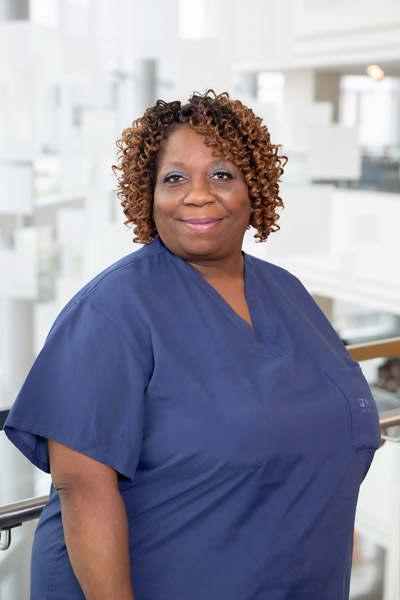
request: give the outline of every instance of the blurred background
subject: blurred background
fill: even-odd
[[[244,250],[285,267],[300,277],[347,344],[400,336],[400,2],[396,0],[245,0],[0,0],[0,408],[7,409],[12,403],[57,313],[74,293],[95,274],[125,254],[136,250],[114,191],[116,182],[110,166],[116,161],[115,139],[158,98],[186,100],[193,91],[226,91],[254,109],[289,158],[280,191],[286,206],[280,221],[281,229],[264,244],[256,244],[249,231]],[[380,450],[362,490],[357,522],[351,597],[360,600],[399,600],[400,478],[400,444],[389,442]],[[16,453],[0,431],[0,505],[47,493],[49,481]],[[26,600],[29,596],[29,556],[33,522],[13,530],[13,543],[8,551],[0,553],[0,600]],[[381,410],[400,408],[400,363],[397,357],[374,359],[362,365]]]

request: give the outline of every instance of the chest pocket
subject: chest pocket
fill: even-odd
[[[344,396],[349,406],[351,417],[352,446],[358,450],[364,449],[375,450],[380,447],[381,436],[379,422],[379,416],[377,408],[367,381],[362,373],[361,368],[357,367],[334,368],[324,371],[327,375]]]
[[[165,416],[169,431],[169,442],[174,466],[180,470],[192,472],[245,472],[258,468],[266,459],[266,433],[264,409],[261,400],[252,386],[239,386],[220,389],[200,390],[192,389],[185,393],[181,390],[173,395],[163,397]]]

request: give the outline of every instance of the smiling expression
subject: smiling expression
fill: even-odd
[[[171,251],[188,262],[198,260],[215,260],[236,259],[240,257],[244,233],[249,225],[251,206],[248,189],[240,169],[229,160],[214,156],[211,149],[204,142],[204,137],[195,132],[187,123],[175,127],[167,139],[163,141],[157,159],[153,212],[153,216],[160,238]]]

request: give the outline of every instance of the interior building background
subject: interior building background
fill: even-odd
[[[346,343],[400,336],[400,2],[396,0],[289,0],[279,2],[265,0],[0,0],[0,408],[11,405],[56,315],[73,294],[94,275],[114,261],[136,249],[115,194],[116,180],[110,168],[116,159],[115,139],[158,98],[186,100],[193,91],[226,91],[253,108],[269,127],[273,143],[280,143],[289,159],[280,187],[285,206],[279,222],[282,229],[263,244],[256,244],[249,230],[244,250],[287,268],[304,282]],[[351,599],[356,600],[400,600],[400,444],[387,443],[380,449],[362,489],[357,516]],[[0,433],[0,505],[48,493],[49,478],[34,470]],[[14,530],[11,549],[0,553],[0,600],[23,600],[29,597],[29,558],[34,522]],[[379,402],[386,407],[400,407],[400,371],[391,386],[380,385]],[[379,386],[386,361],[379,359],[362,365],[369,382]]]

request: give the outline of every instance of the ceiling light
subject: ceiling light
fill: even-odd
[[[377,65],[369,65],[366,70],[367,74],[373,79],[376,81],[379,81],[383,79],[384,75],[385,75],[383,70]]]

